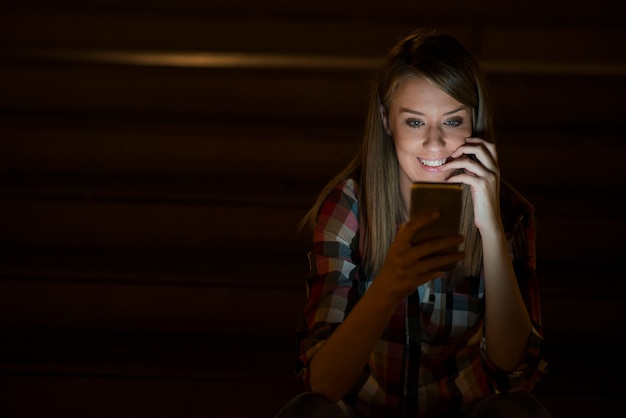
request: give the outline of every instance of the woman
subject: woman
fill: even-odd
[[[539,295],[535,269],[533,207],[518,193],[500,179],[490,104],[484,77],[473,57],[459,42],[448,36],[418,31],[399,42],[387,56],[372,93],[362,148],[351,163],[325,187],[304,221],[314,230],[307,302],[298,335],[300,346],[298,370],[310,391],[292,400],[277,416],[356,416],[371,417],[500,416],[499,409],[509,416],[550,416],[540,403],[529,393],[544,371]],[[417,181],[463,183],[465,188],[462,233],[411,246],[411,236],[438,217],[436,210],[409,220],[411,184]],[[441,254],[440,250],[460,245],[461,250]],[[451,263],[457,263],[452,272],[442,271]]]

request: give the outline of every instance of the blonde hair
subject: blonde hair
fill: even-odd
[[[359,184],[358,193],[360,224],[365,227],[363,254],[365,273],[375,275],[380,269],[400,224],[406,220],[406,212],[401,196],[399,181],[399,171],[394,142],[385,129],[380,111],[381,105],[387,114],[396,89],[405,78],[417,76],[425,77],[456,100],[472,109],[472,135],[493,142],[494,136],[492,107],[485,77],[474,58],[460,42],[450,36],[418,30],[398,42],[388,53],[372,88],[362,144],[360,149],[351,162],[323,188],[314,204],[305,216],[302,223],[313,229],[321,206],[330,191],[347,178],[355,178]],[[482,262],[482,247],[479,233],[473,222],[473,206],[469,189],[465,186],[463,215],[461,232],[465,237],[464,248],[468,255],[449,276],[456,280],[480,274]]]

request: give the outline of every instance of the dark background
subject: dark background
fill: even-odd
[[[495,93],[500,157],[504,176],[536,205],[538,268],[550,372],[535,391],[558,417],[620,415],[624,414],[623,310],[624,278],[625,190],[626,6],[622,0],[596,0],[579,6],[570,2],[530,0],[511,7],[495,0],[432,2],[393,0],[383,2],[343,1],[202,1],[198,0],[3,1],[0,5],[0,417],[270,417],[301,388],[293,375],[294,329],[305,299],[306,243],[295,227],[324,183],[349,159],[360,141],[370,80],[386,49],[419,25],[453,34],[477,55],[487,72]]]

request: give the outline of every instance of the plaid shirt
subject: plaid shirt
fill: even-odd
[[[511,373],[501,371],[489,360],[483,335],[485,303],[484,281],[482,277],[468,278],[456,287],[447,289],[444,280],[437,279],[419,286],[416,292],[400,303],[376,345],[358,381],[344,400],[365,417],[390,417],[445,416],[466,405],[497,392],[530,391],[545,371],[541,347],[543,343],[539,305],[539,293],[535,269],[533,207],[503,181],[501,204],[503,219],[519,285],[527,306],[533,325],[523,363],[518,369]],[[312,250],[309,254],[311,269],[307,282],[308,300],[297,333],[300,352],[297,361],[297,370],[308,387],[308,364],[321,345],[342,322],[370,285],[374,277],[366,276],[361,265],[362,253],[358,208],[358,186],[355,180],[346,180],[329,194],[320,211],[314,233]]]

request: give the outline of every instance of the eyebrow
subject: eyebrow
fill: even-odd
[[[410,113],[422,116],[424,116],[424,114],[418,111],[409,109],[407,108],[401,108],[400,111],[402,113]],[[458,108],[444,113],[444,115],[448,115],[453,114],[462,110],[467,109],[467,106],[462,106]]]

